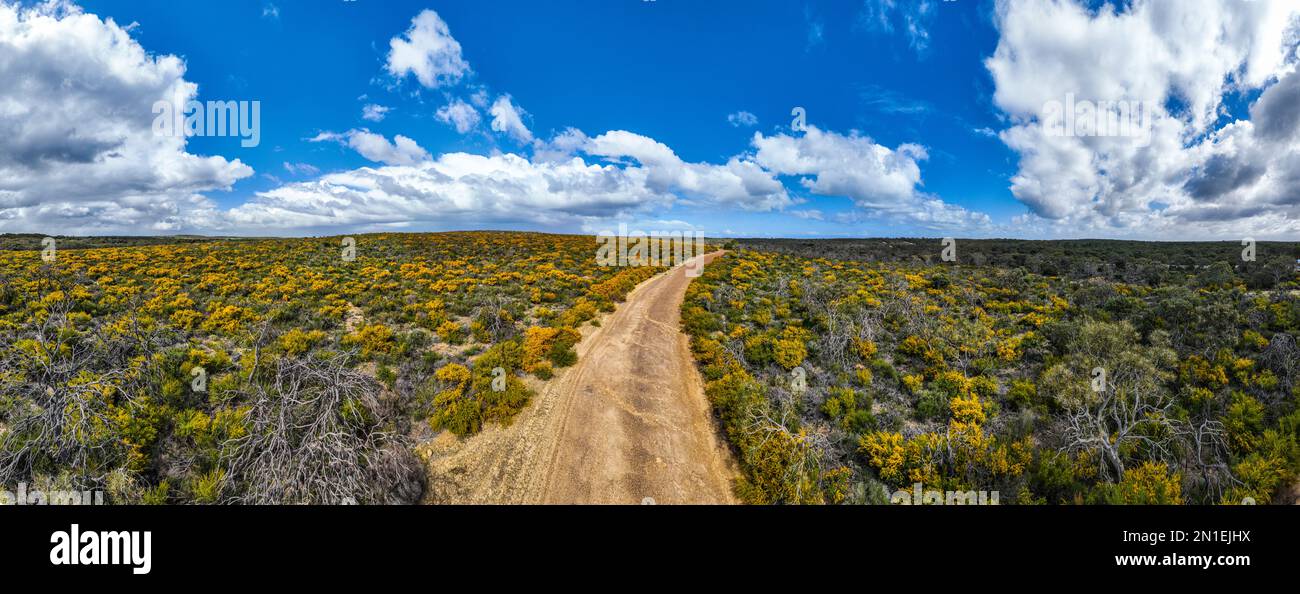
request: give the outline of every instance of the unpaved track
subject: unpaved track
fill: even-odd
[[[579,361],[546,384],[510,427],[489,426],[480,434],[436,452],[430,464],[430,503],[643,503],[648,497],[657,503],[735,503],[731,487],[735,472],[730,454],[718,434],[689,350],[688,338],[679,330],[680,308],[689,279],[681,266],[644,282],[577,347]],[[706,263],[720,254],[705,255]]]

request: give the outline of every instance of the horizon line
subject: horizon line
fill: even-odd
[[[88,235],[48,234],[29,232],[0,232],[0,238],[26,236],[81,239],[108,238],[142,239],[197,238],[212,240],[238,240],[315,239],[361,235],[429,235],[459,233],[511,233],[568,236],[599,236],[600,232],[582,233],[507,229],[460,229],[437,231],[369,231],[353,233],[336,233],[316,235],[212,235],[197,233],[159,234],[116,234]],[[1255,240],[1248,238],[1229,240],[1159,239],[1131,239],[1096,237],[1035,239],[1031,238],[1003,237],[917,236],[753,236],[712,236],[705,233],[705,240],[851,241],[912,240],[941,240],[949,238],[962,241],[1080,242],[1087,241],[1139,243],[1199,244],[1224,243],[1237,245],[1248,239],[1260,243],[1300,243],[1300,239],[1269,239]],[[691,233],[695,230],[682,230],[681,233]]]

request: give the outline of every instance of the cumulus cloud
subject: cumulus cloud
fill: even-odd
[[[452,152],[431,158],[411,142],[413,154],[400,159],[389,155],[403,146],[403,136],[390,143],[382,136],[363,130],[321,133],[312,141],[341,143],[390,166],[363,168],[281,186],[223,214],[219,223],[227,228],[272,232],[316,230],[515,224],[584,229],[604,228],[614,221],[649,220],[680,205],[747,210],[757,212],[784,211],[802,219],[825,220],[821,210],[791,208],[800,202],[790,196],[780,176],[794,176],[810,194],[848,197],[859,207],[860,219],[885,217],[935,229],[988,227],[988,216],[957,207],[920,191],[920,161],[927,157],[923,147],[908,144],[891,150],[855,133],[843,135],[811,127],[802,137],[753,135],[753,154],[736,155],[723,163],[687,162],[665,144],[647,136],[619,129],[591,137],[576,128],[568,128],[547,141],[535,140],[533,158],[514,154],[476,155]]]
[[[461,153],[449,153],[417,165],[367,168],[327,175],[313,181],[291,184],[258,194],[255,199],[226,213],[223,222],[237,229],[286,229],[397,226],[427,223],[449,226],[498,222],[578,227],[585,221],[670,204],[674,197],[648,188],[644,170],[586,163],[577,158],[561,163],[536,163],[515,154],[484,156]]]
[[[363,106],[362,113],[362,118],[369,121],[378,122],[383,120],[391,109],[386,106],[375,104],[367,104]]]
[[[1020,166],[1010,189],[1043,228],[1096,230],[1098,234],[1212,238],[1218,236],[1277,236],[1300,231],[1300,206],[1285,181],[1297,178],[1296,99],[1300,84],[1295,77],[1298,3],[1218,0],[1199,2],[1160,2],[1137,0],[1122,9],[1108,4],[1095,11],[1068,0],[1045,2],[1000,0],[995,18],[1001,37],[994,55],[985,62],[996,84],[994,102],[1014,124],[999,135],[1020,156]],[[1141,105],[1152,117],[1136,135],[1062,133],[1050,112],[1068,98],[1087,103],[1090,109],[1074,111],[1087,119],[1120,118],[1116,105]],[[1229,95],[1261,92],[1247,114],[1228,114],[1226,102]]]
[[[425,9],[413,19],[410,27],[405,33],[390,39],[390,50],[387,56],[386,69],[393,76],[400,79],[413,74],[422,86],[430,88],[456,84],[470,69],[469,64],[464,60],[459,42],[450,35],[448,26],[434,10]]]
[[[665,144],[649,137],[620,129],[591,137],[572,127],[546,141],[536,140],[532,159],[512,153],[482,156],[451,152],[432,159],[416,146],[414,155],[401,159],[389,155],[403,144],[400,136],[392,143],[369,131],[323,132],[311,140],[339,142],[389,166],[329,174],[315,180],[284,185],[226,213],[221,223],[234,229],[307,230],[358,228],[376,229],[416,225],[525,224],[590,229],[618,220],[641,220],[679,205],[730,208],[757,212],[784,211],[797,204],[778,176],[794,176],[812,194],[850,197],[864,218],[885,217],[935,229],[987,227],[989,217],[957,207],[920,191],[920,161],[927,157],[923,147],[908,144],[891,150],[857,134],[842,135],[810,127],[804,136],[753,136],[754,154],[733,156],[724,163],[686,162]],[[825,217],[818,209],[788,210],[794,217],[823,221]]]
[[[185,137],[153,134],[154,102],[194,99],[198,87],[184,79],[185,63],[173,55],[149,55],[123,27],[63,3],[46,3],[27,8],[0,3],[0,80],[8,82],[0,85],[0,230],[81,233],[172,231],[196,225],[213,214],[213,204],[199,192],[228,189],[238,180],[252,175],[253,170],[239,161],[216,156],[204,157],[188,153]]]
[[[756,131],[751,144],[756,150],[755,161],[758,165],[777,174],[799,177],[801,185],[813,194],[829,196],[845,196],[870,214],[905,219],[928,226],[986,226],[990,221],[986,215],[972,212],[925,194],[919,190],[921,175],[919,162],[929,158],[926,148],[915,144],[906,144],[890,149],[854,132],[847,135],[822,130],[810,124],[803,135],[778,134],[770,137]]]
[[[392,142],[382,135],[363,129],[354,129],[342,133],[322,132],[308,141],[313,142],[335,142],[351,148],[369,160],[390,165],[409,165],[430,159],[429,153],[410,138],[402,135],[396,135]]]
[[[913,144],[902,145],[895,150],[875,143],[869,138],[855,134],[844,135],[823,131],[809,124],[805,134],[793,136],[782,134],[771,136],[755,133],[752,143],[757,150],[756,160],[764,167],[784,175],[808,176],[803,179],[803,185],[817,194],[849,196],[860,205],[871,208],[888,207],[911,200],[921,177],[918,161],[929,158],[924,148]]]
[[[781,176],[793,177],[810,194],[848,197],[869,216],[905,217],[929,226],[982,224],[980,217],[921,192],[920,162],[927,158],[925,148],[909,143],[890,150],[856,133],[844,135],[811,127],[801,136],[754,134],[750,151],[718,163],[685,161],[662,141],[619,129],[591,137],[573,127],[543,141],[525,124],[529,116],[505,93],[490,101],[485,88],[472,86],[435,113],[435,118],[466,134],[490,115],[490,129],[516,141],[533,155],[449,153],[433,156],[411,138],[398,134],[390,138],[364,128],[321,132],[308,141],[338,143],[381,165],[328,174],[307,163],[283,161],[284,171],[300,180],[257,194],[241,206],[219,211],[202,192],[227,189],[253,171],[237,160],[188,154],[185,138],[152,134],[154,102],[196,96],[196,86],[184,80],[184,64],[174,56],[150,56],[122,28],[64,5],[46,4],[26,10],[0,5],[0,80],[24,81],[19,85],[0,85],[0,230],[94,233],[156,231],[274,232],[438,225],[445,228],[511,222],[561,229],[588,228],[609,220],[651,220],[671,213],[676,205],[731,208],[753,211],[783,211],[803,201],[791,196]],[[470,71],[438,14],[426,10],[415,18],[408,32],[392,40],[387,67],[394,76],[414,75],[426,88],[453,84]],[[1259,117],[1291,122],[1284,92],[1262,96]],[[381,121],[390,108],[368,102],[362,109],[363,119]],[[736,125],[755,126],[754,115],[741,111],[729,118]],[[1225,149],[1217,168],[1233,169],[1233,154]],[[819,210],[792,211],[795,217],[823,219]],[[1196,190],[1207,195],[1228,190],[1206,183]],[[1241,170],[1241,184],[1257,174]]]
[[[758,164],[746,158],[734,157],[722,165],[684,162],[666,145],[648,137],[625,131],[611,131],[591,139],[582,150],[589,154],[609,160],[638,163],[646,174],[646,183],[654,192],[676,192],[695,199],[714,202],[744,209],[760,211],[784,208],[792,203],[783,184]]]
[[[509,95],[503,95],[498,97],[489,109],[489,113],[492,117],[490,126],[492,130],[505,134],[520,143],[525,144],[532,142],[534,138],[532,133],[522,121],[523,111],[516,106]]]
[[[475,128],[480,121],[480,114],[474,106],[462,99],[456,98],[438,109],[435,114],[436,119],[454,127],[458,133],[464,134]]]
[[[571,127],[556,135],[549,141],[534,143],[534,160],[544,162],[558,162],[568,160],[586,148],[590,141],[589,137],[579,129]]]
[[[407,164],[328,174],[316,180],[289,184],[257,195],[255,199],[226,213],[219,223],[233,229],[320,229],[350,227],[381,228],[426,224],[449,225],[516,223],[588,229],[610,220],[658,212],[680,202],[727,206],[759,211],[781,209],[793,204],[781,183],[753,161],[738,157],[721,164],[683,162],[667,145],[628,131],[612,131],[592,138],[575,129],[567,129],[548,142],[537,142],[541,155],[531,159],[513,154],[482,156],[456,152]],[[352,131],[343,134],[322,133],[312,140],[359,144],[368,132]]]
[[[741,111],[727,115],[728,122],[734,127],[752,127],[758,124],[757,116],[747,111]]]
[[[1260,137],[1263,141],[1288,143],[1295,140],[1300,132],[1300,76],[1293,70],[1262,94],[1258,100],[1251,108],[1251,121],[1259,132]]]

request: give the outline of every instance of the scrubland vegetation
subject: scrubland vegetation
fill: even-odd
[[[1260,244],[1257,262],[1241,262],[1239,245],[1114,242],[960,242],[958,263],[940,262],[938,240],[740,241],[690,285],[681,315],[717,418],[740,464],[739,496],[754,503],[885,503],[890,492],[922,482],[926,489],[999,491],[1001,503],[1035,504],[1292,502],[1300,473],[1300,280],[1292,263],[1300,250],[1295,244]],[[353,260],[340,239],[63,239],[52,262],[41,259],[41,237],[0,237],[0,292],[0,486],[104,491],[114,503],[391,503],[419,501],[428,480],[414,443],[438,431],[470,436],[491,423],[508,424],[533,396],[527,376],[543,380],[574,362],[581,329],[661,268],[596,266],[592,237],[483,232],[357,236]]]
[[[737,493],[753,503],[885,503],[891,492],[922,483],[926,489],[999,491],[1003,504],[1176,504],[1291,503],[1300,467],[1300,289],[1293,264],[1298,252],[1295,244],[1261,244],[1256,262],[1241,261],[1241,246],[1120,242],[960,242],[959,263],[942,262],[939,240],[743,241],[691,285],[683,306],[683,324],[705,379],[706,391],[743,472]]]
[[[468,436],[491,422],[508,423],[533,395],[522,379],[527,373],[543,379],[574,361],[578,330],[658,269],[596,267],[591,237],[486,232],[356,236],[355,259],[346,258],[341,238],[238,240],[83,239],[59,241],[53,262],[42,260],[39,236],[5,236],[0,253],[0,487],[25,482],[35,488],[103,489],[114,503],[388,503],[417,501],[424,489],[424,471],[412,448],[412,436],[438,429]]]

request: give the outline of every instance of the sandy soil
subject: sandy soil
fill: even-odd
[[[541,386],[532,404],[508,427],[491,426],[465,441],[444,435],[422,446],[430,461],[429,503],[606,503],[610,504],[669,503],[735,503],[731,488],[736,469],[714,423],[684,334],[679,330],[680,308],[689,279],[680,266],[640,284],[598,328],[585,330],[586,337],[577,347],[580,361]],[[705,256],[710,262],[718,253]]]

